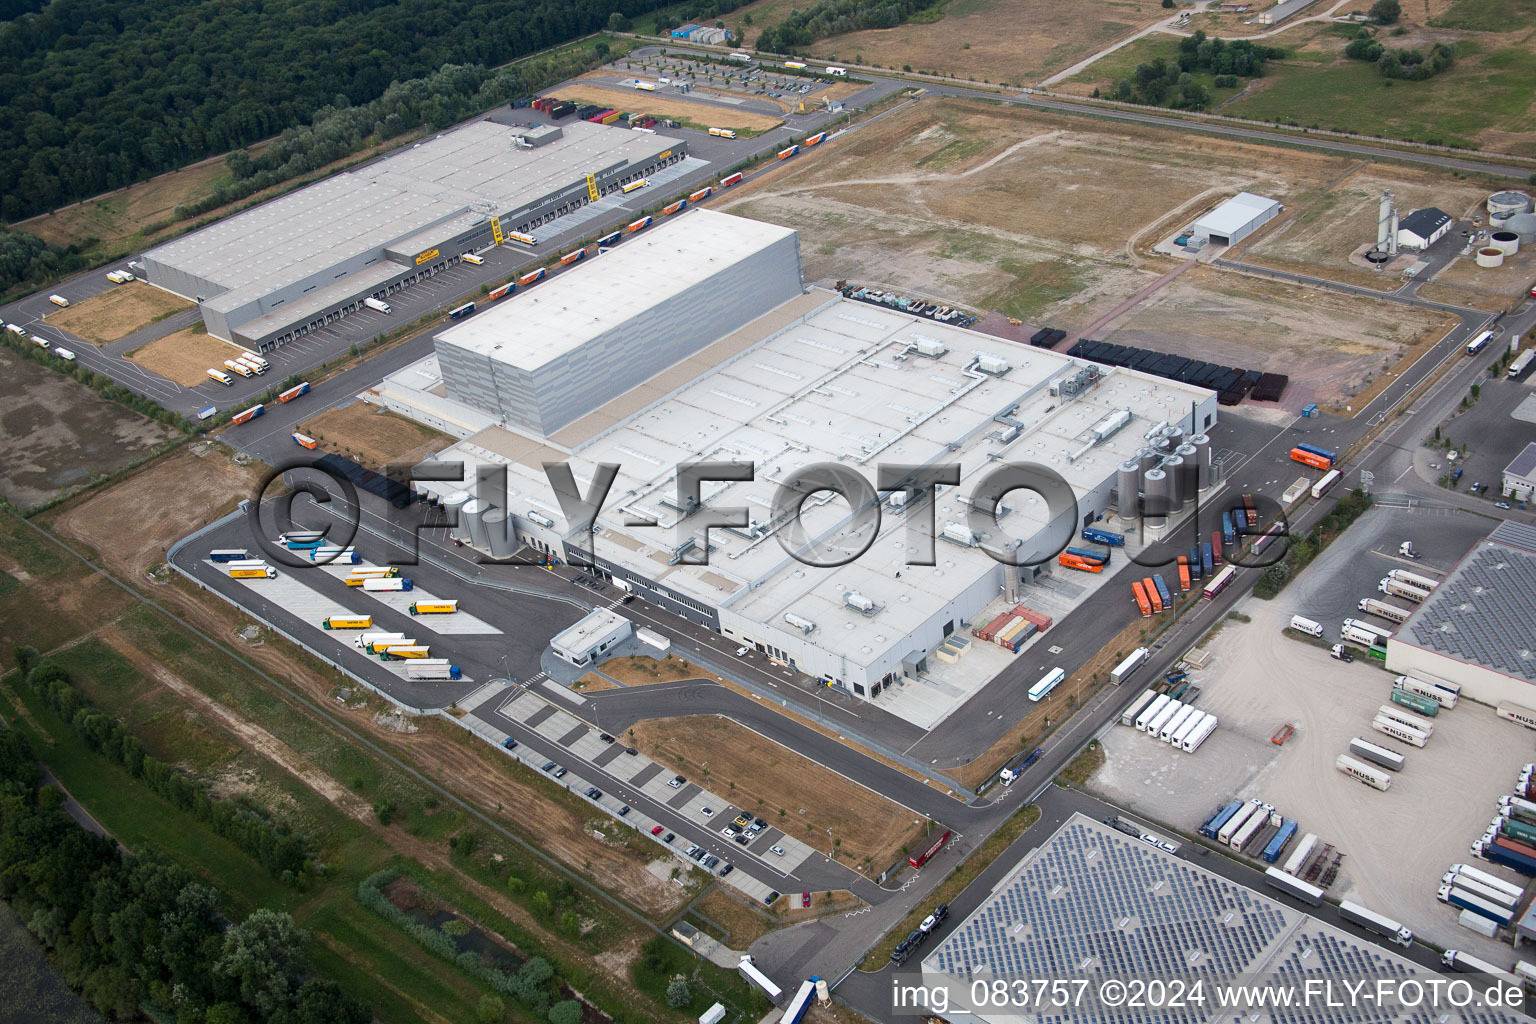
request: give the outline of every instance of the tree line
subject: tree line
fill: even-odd
[[[291,885],[303,884],[314,870],[309,858],[305,838],[271,822],[253,807],[215,798],[172,766],[147,753],[142,743],[118,719],[93,707],[69,682],[68,673],[57,663],[37,657],[36,651],[26,647],[19,658],[29,687],[62,719],[89,748],[122,767],[163,799],[208,825],[212,831],[236,845],[261,864],[271,876]]]
[[[883,29],[897,27],[918,12],[933,9],[941,0],[821,0],[802,9],[792,9],[787,17],[777,25],[763,29],[753,45],[758,51],[789,54],[820,39],[866,29]]]
[[[0,730],[0,897],[9,902],[31,933],[48,949],[63,979],[105,1015],[135,1019],[145,1007],[158,1011],[155,1018],[185,1024],[369,1024],[372,1012],[317,973],[302,951],[307,938],[286,913],[258,909],[237,923],[226,920],[218,890],[158,856],[126,854],[112,839],[84,830],[62,811],[63,795],[56,787],[38,788],[43,777],[26,737],[14,730]]]
[[[446,63],[497,65],[602,29],[615,9],[629,16],[661,7],[663,0],[508,0],[488,5],[464,0],[269,0],[255,5],[216,0],[54,0],[45,6],[12,3],[0,33],[0,216],[9,222],[113,189],[212,155],[230,151],[309,122],[318,110],[365,104],[383,95],[391,83],[424,77]]]

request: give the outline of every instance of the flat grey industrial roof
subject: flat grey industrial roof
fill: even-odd
[[[705,209],[693,209],[671,217],[624,244],[571,269],[530,290],[518,292],[470,320],[450,327],[437,336],[440,340],[526,370],[533,370],[707,279],[743,259],[795,234],[794,229]]]
[[[1536,683],[1536,587],[1536,553],[1530,528],[1506,523],[1482,541],[1444,578],[1406,622],[1398,635],[1413,645]]]
[[[773,532],[712,531],[709,566],[680,564],[672,557],[678,528],[687,530],[690,519],[671,506],[677,465],[703,459],[756,462],[754,481],[707,484],[704,496],[718,507],[747,507],[764,523],[771,518],[774,495],[787,470],[819,463],[841,463],[867,473],[881,460],[906,463],[959,462],[962,489],[943,489],[938,500],[936,529],[969,518],[964,496],[1000,457],[1045,463],[1083,496],[1102,484],[1142,445],[1149,426],[1189,415],[1190,405],[1211,399],[1209,390],[1121,368],[1105,368],[1097,384],[1066,402],[1050,388],[1091,366],[1088,362],[814,289],[737,332],[744,338],[734,354],[719,357],[708,350],[638,385],[652,399],[590,438],[534,440],[499,427],[451,446],[436,458],[466,463],[469,480],[477,463],[507,465],[513,512],[524,515],[534,506],[564,532],[570,527],[552,497],[542,462],[563,457],[584,489],[604,462],[621,467],[599,520],[598,554],[709,607],[723,606],[759,624],[778,623],[787,611],[819,624],[811,643],[843,653],[851,664],[869,664],[949,601],[956,600],[999,565],[983,548],[938,540],[934,566],[907,566],[902,515],[886,514],[875,546],[851,563],[833,569],[800,565],[786,557]],[[1034,537],[1049,520],[1045,500],[1021,490],[1007,501],[1006,535]],[[1091,427],[1121,408],[1135,411],[1130,426],[1088,449]],[[834,503],[824,518],[808,507],[806,520],[813,533],[843,517]],[[982,373],[972,365],[982,355],[1003,360],[1009,369],[1001,377]],[[865,595],[879,607],[868,616],[845,603],[850,590]],[[1007,409],[1022,428],[1013,437],[996,417]],[[627,525],[630,514],[662,524],[659,530]],[[914,346],[936,341],[943,354],[918,355]],[[462,484],[421,484],[424,490],[447,493]],[[592,263],[600,267],[624,250],[623,246]]]
[[[563,138],[527,150],[512,142],[524,129],[481,120],[438,136],[363,167],[336,175],[146,252],[146,257],[230,289],[208,303],[214,308],[230,309],[355,257],[468,213],[488,217],[516,212],[550,194],[620,164],[643,163],[677,144],[668,137],[578,121],[563,126]]]
[[[1195,978],[1259,981],[1259,974],[1287,981],[1311,976],[1354,980],[1426,975],[1422,968],[1403,957],[1158,848],[1076,813],[1014,868],[964,921],[921,961],[926,975],[949,974],[959,989],[968,990],[973,979],[1166,979]],[[1033,1006],[1031,1020],[1077,1024],[1086,1021],[1210,1021],[1234,1019],[1234,1011],[1214,998],[1153,1014],[1143,1009],[1068,1007],[1054,1012]],[[1267,1018],[1305,1024],[1366,1020],[1443,1020],[1419,1007],[1396,1014],[1385,1008],[1362,1015],[1359,1007],[1314,1004]],[[1469,1019],[1514,1022],[1515,1015],[1478,1010]],[[981,1014],[983,1020],[1019,1020],[1006,1012]]]
[[[1246,192],[1241,192],[1220,205],[1197,221],[1195,230],[1210,234],[1228,236],[1244,227],[1256,217],[1280,205],[1276,200]]]

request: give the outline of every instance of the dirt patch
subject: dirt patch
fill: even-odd
[[[759,908],[755,901],[749,901],[727,888],[717,885],[692,905],[690,916],[704,917],[701,923],[706,931],[732,950],[745,951],[760,938],[785,924]],[[788,903],[789,899],[782,899],[778,903]]]
[[[834,849],[839,859],[861,870],[871,865],[881,871],[922,828],[911,811],[724,717],[693,716],[641,721],[632,726],[635,744],[660,764],[704,771],[700,783],[824,853]]]
[[[850,60],[875,66],[951,75],[972,80],[1027,85],[1069,66],[1167,15],[1157,4],[1117,0],[1085,0],[1065,5],[1045,0],[952,0],[944,6],[944,17],[934,24],[909,23],[889,29],[860,31],[832,37],[810,45],[809,53],[820,58]],[[725,16],[727,26],[747,33],[750,42],[765,27],[778,24],[791,6],[779,0],[766,0]],[[742,25],[742,16],[751,12],[754,26]]]
[[[619,684],[605,676],[595,673],[587,673],[575,682],[571,688],[583,692],[596,692],[618,688]]]
[[[69,307],[46,315],[47,322],[83,340],[98,344],[115,341],[137,330],[182,311],[192,309],[194,305],[179,297],[143,282],[132,282],[75,302]]]
[[[676,681],[692,678],[709,678],[706,674],[682,659],[669,655],[661,661],[641,654],[612,659],[601,666],[602,672],[622,684],[631,686]]]
[[[239,356],[244,349],[209,335],[203,325],[199,324],[162,337],[129,353],[126,358],[152,372],[185,387],[206,385],[216,393],[220,390],[207,375],[207,370],[212,368],[235,375],[222,364]]]
[[[1113,127],[966,101],[932,98],[806,156],[727,195],[721,209],[798,228],[807,242],[803,251],[807,279],[824,284],[849,280],[1071,330],[1095,321],[1167,270],[1166,261],[1142,259],[1131,242],[1180,209],[1252,189],[1285,202],[1327,186],[1352,166],[1346,160],[1119,125]]]
[[[46,525],[63,536],[83,541],[92,548],[100,562],[124,579],[138,583],[151,568],[165,561],[169,545],[184,535],[234,509],[241,499],[249,496],[260,475],[254,467],[236,464],[229,450],[216,442],[200,442],[157,460],[89,498],[72,504],[52,514]],[[165,511],[173,506],[176,514],[169,518]]]
[[[1431,286],[1440,300],[1494,312],[1509,311],[1523,302],[1536,280],[1536,247],[1526,247],[1513,256],[1506,256],[1503,266],[1492,268],[1479,267],[1473,258],[1458,258],[1434,278]]]
[[[1308,402],[1349,404],[1395,367],[1404,354],[1424,342],[1441,338],[1454,322],[1447,315],[1329,291],[1232,274],[1202,266],[1190,271],[1116,323],[1103,339],[1244,368],[1288,373],[1292,379],[1280,406],[1248,404],[1250,411],[1288,418]]]
[[[558,91],[561,98],[623,111],[640,112],[701,127],[720,127],[746,132],[760,133],[778,126],[783,119],[770,115],[731,109],[712,104],[699,103],[656,92],[610,88],[584,81],[576,85],[563,87]]]
[[[120,467],[154,447],[175,437],[176,431],[107,400],[71,378],[22,357],[7,348],[0,348],[0,447],[9,455],[0,474],[0,495],[23,510]]]
[[[299,425],[299,431],[315,439],[326,450],[338,453],[363,465],[377,466],[418,461],[450,444],[453,439],[447,435],[394,413],[361,401],[355,401],[344,406],[327,410]]]

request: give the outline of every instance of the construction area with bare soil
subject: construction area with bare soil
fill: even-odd
[[[224,369],[223,362],[239,357],[243,349],[214,337],[200,323],[164,336],[127,354],[127,358],[145,369],[185,387],[192,387],[210,383],[207,373],[208,369]]]
[[[362,401],[355,401],[346,405],[328,410],[300,423],[298,430],[316,440],[325,451],[339,454],[366,466],[382,467],[394,463],[414,463],[450,444],[453,438],[432,428]]]

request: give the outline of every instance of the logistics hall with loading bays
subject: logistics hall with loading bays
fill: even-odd
[[[685,140],[585,122],[526,126],[513,123],[514,111],[504,109],[391,155],[278,198],[145,252],[136,269],[149,283],[197,303],[209,334],[263,353],[358,310],[368,298],[381,299],[457,264],[463,254],[492,246],[513,233],[535,237],[541,226],[611,196],[616,205],[623,185],[653,175],[687,158]]]
[[[416,480],[414,490],[452,510],[460,540],[499,557],[522,545],[553,559],[584,566],[665,608],[862,699],[877,700],[922,681],[964,652],[968,627],[1052,570],[1062,539],[1100,518],[1127,489],[1134,509],[1142,482],[1177,502],[1198,480],[1172,464],[1209,465],[1218,402],[1210,390],[1023,345],[804,286],[795,231],[700,208],[675,216],[552,279],[520,291],[436,335],[436,354],[391,375],[362,398],[461,437],[434,460],[465,464],[462,482]],[[938,487],[932,498],[896,490],[878,492],[879,524],[854,519],[847,501],[829,491],[815,492],[802,508],[803,535],[788,532],[794,517],[775,517],[777,488],[817,463],[850,469],[875,486],[880,465],[960,465],[960,485]],[[566,463],[583,494],[606,463],[618,472],[590,534],[565,516],[546,476],[545,463]],[[704,483],[702,507],[741,510],[740,525],[704,529],[700,508],[679,504],[678,466],[699,461],[753,468],[751,479]],[[1052,507],[1034,490],[984,494],[978,482],[1002,462],[1037,464],[1060,476],[1077,501]],[[836,568],[806,564],[791,536],[815,537],[820,551],[863,552]],[[917,516],[933,521],[932,557],[908,533]],[[1148,437],[1188,453],[1159,470]],[[503,470],[507,485],[476,493],[477,474]],[[968,695],[938,687],[930,696],[948,712]],[[973,674],[991,655],[972,654]]]

